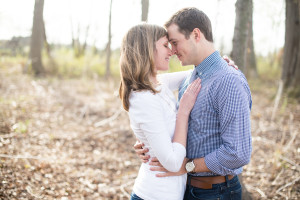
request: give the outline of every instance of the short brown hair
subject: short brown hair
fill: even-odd
[[[184,8],[175,13],[165,24],[166,29],[167,28],[172,24],[176,24],[179,28],[179,32],[180,32],[185,35],[186,39],[189,39],[190,33],[196,28],[197,28],[203,33],[207,41],[213,42],[213,40],[212,29],[210,20],[206,14],[202,11],[196,8],[192,7],[188,8]]]

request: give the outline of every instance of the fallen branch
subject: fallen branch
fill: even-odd
[[[30,186],[26,186],[26,190],[29,194],[35,198],[41,199],[44,197],[39,194],[34,194]]]
[[[0,154],[0,157],[3,158],[18,159],[28,159],[43,160],[47,160],[47,159],[39,157],[31,156],[14,155]]]
[[[284,171],[284,168],[282,168],[280,172],[279,174],[278,172],[278,174],[274,180],[271,184],[272,185],[277,185],[276,181],[277,183],[277,181]]]
[[[297,131],[293,131],[293,118],[294,118],[292,114],[290,114],[290,118],[289,125],[291,134],[291,138],[287,145],[286,144],[283,150],[285,152],[287,152],[292,145],[292,144],[294,141],[298,133]]]
[[[12,133],[10,134],[0,135],[0,138],[7,139],[7,138],[11,138],[22,134],[18,133]]]
[[[250,185],[247,185],[247,188],[254,190],[260,194],[262,198],[267,198],[267,197],[264,192],[257,187],[254,187]]]
[[[283,89],[283,85],[284,85],[282,80],[280,80],[278,89],[275,100],[274,107],[272,112],[271,121],[274,121],[276,112],[277,111],[280,100],[282,93]]]
[[[298,177],[291,182],[290,182],[283,186],[279,188],[276,192],[277,193],[278,193],[285,188],[292,185],[296,182],[300,180],[300,176]]]
[[[278,192],[278,194],[285,198],[287,200],[289,199],[288,196],[287,196],[284,194],[280,192]]]
[[[99,127],[104,125],[116,119],[120,114],[123,110],[119,109],[121,110],[116,111],[112,116],[108,118],[98,122],[94,124],[94,127]]]
[[[287,162],[292,165],[296,168],[296,170],[300,171],[298,164],[287,158],[283,156],[278,157],[282,160]]]

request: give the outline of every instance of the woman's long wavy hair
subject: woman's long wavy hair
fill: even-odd
[[[136,91],[149,90],[155,93],[157,92],[154,88],[150,81],[150,77],[156,75],[154,60],[154,53],[156,50],[155,42],[156,42],[161,38],[167,35],[166,30],[162,27],[156,25],[144,24],[140,24],[142,25],[137,25],[131,28],[124,37],[122,43],[121,49],[120,66],[121,84],[120,82],[119,95],[122,101],[124,109],[127,111],[129,110],[129,99],[131,91]]]

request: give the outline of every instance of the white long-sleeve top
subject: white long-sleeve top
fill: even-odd
[[[176,104],[176,100],[172,91],[177,90],[180,84],[190,71],[186,71],[182,72],[170,73],[159,75],[159,77],[161,84],[155,89],[161,92],[154,94],[150,91],[132,92],[130,98],[129,116],[132,130],[138,139],[145,144],[145,148],[149,149],[148,155],[151,157],[157,157],[161,164],[169,171],[175,172],[179,170],[186,155],[186,150],[184,146],[178,143],[172,143],[172,139],[174,134],[175,128],[177,109]],[[186,175],[160,178],[156,177],[155,174],[164,172],[150,171],[151,166],[147,163],[143,163],[140,168],[139,172],[134,184],[133,191],[140,197],[147,200],[165,199],[172,200],[182,200],[185,191],[186,179]]]

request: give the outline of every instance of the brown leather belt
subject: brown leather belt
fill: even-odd
[[[200,177],[192,176],[188,175],[188,177],[187,184],[192,186],[195,187],[203,189],[212,189],[212,185],[214,184],[218,184],[226,182],[226,180],[225,176],[218,176],[204,177]],[[228,180],[231,180],[234,176],[232,175],[228,175]]]

